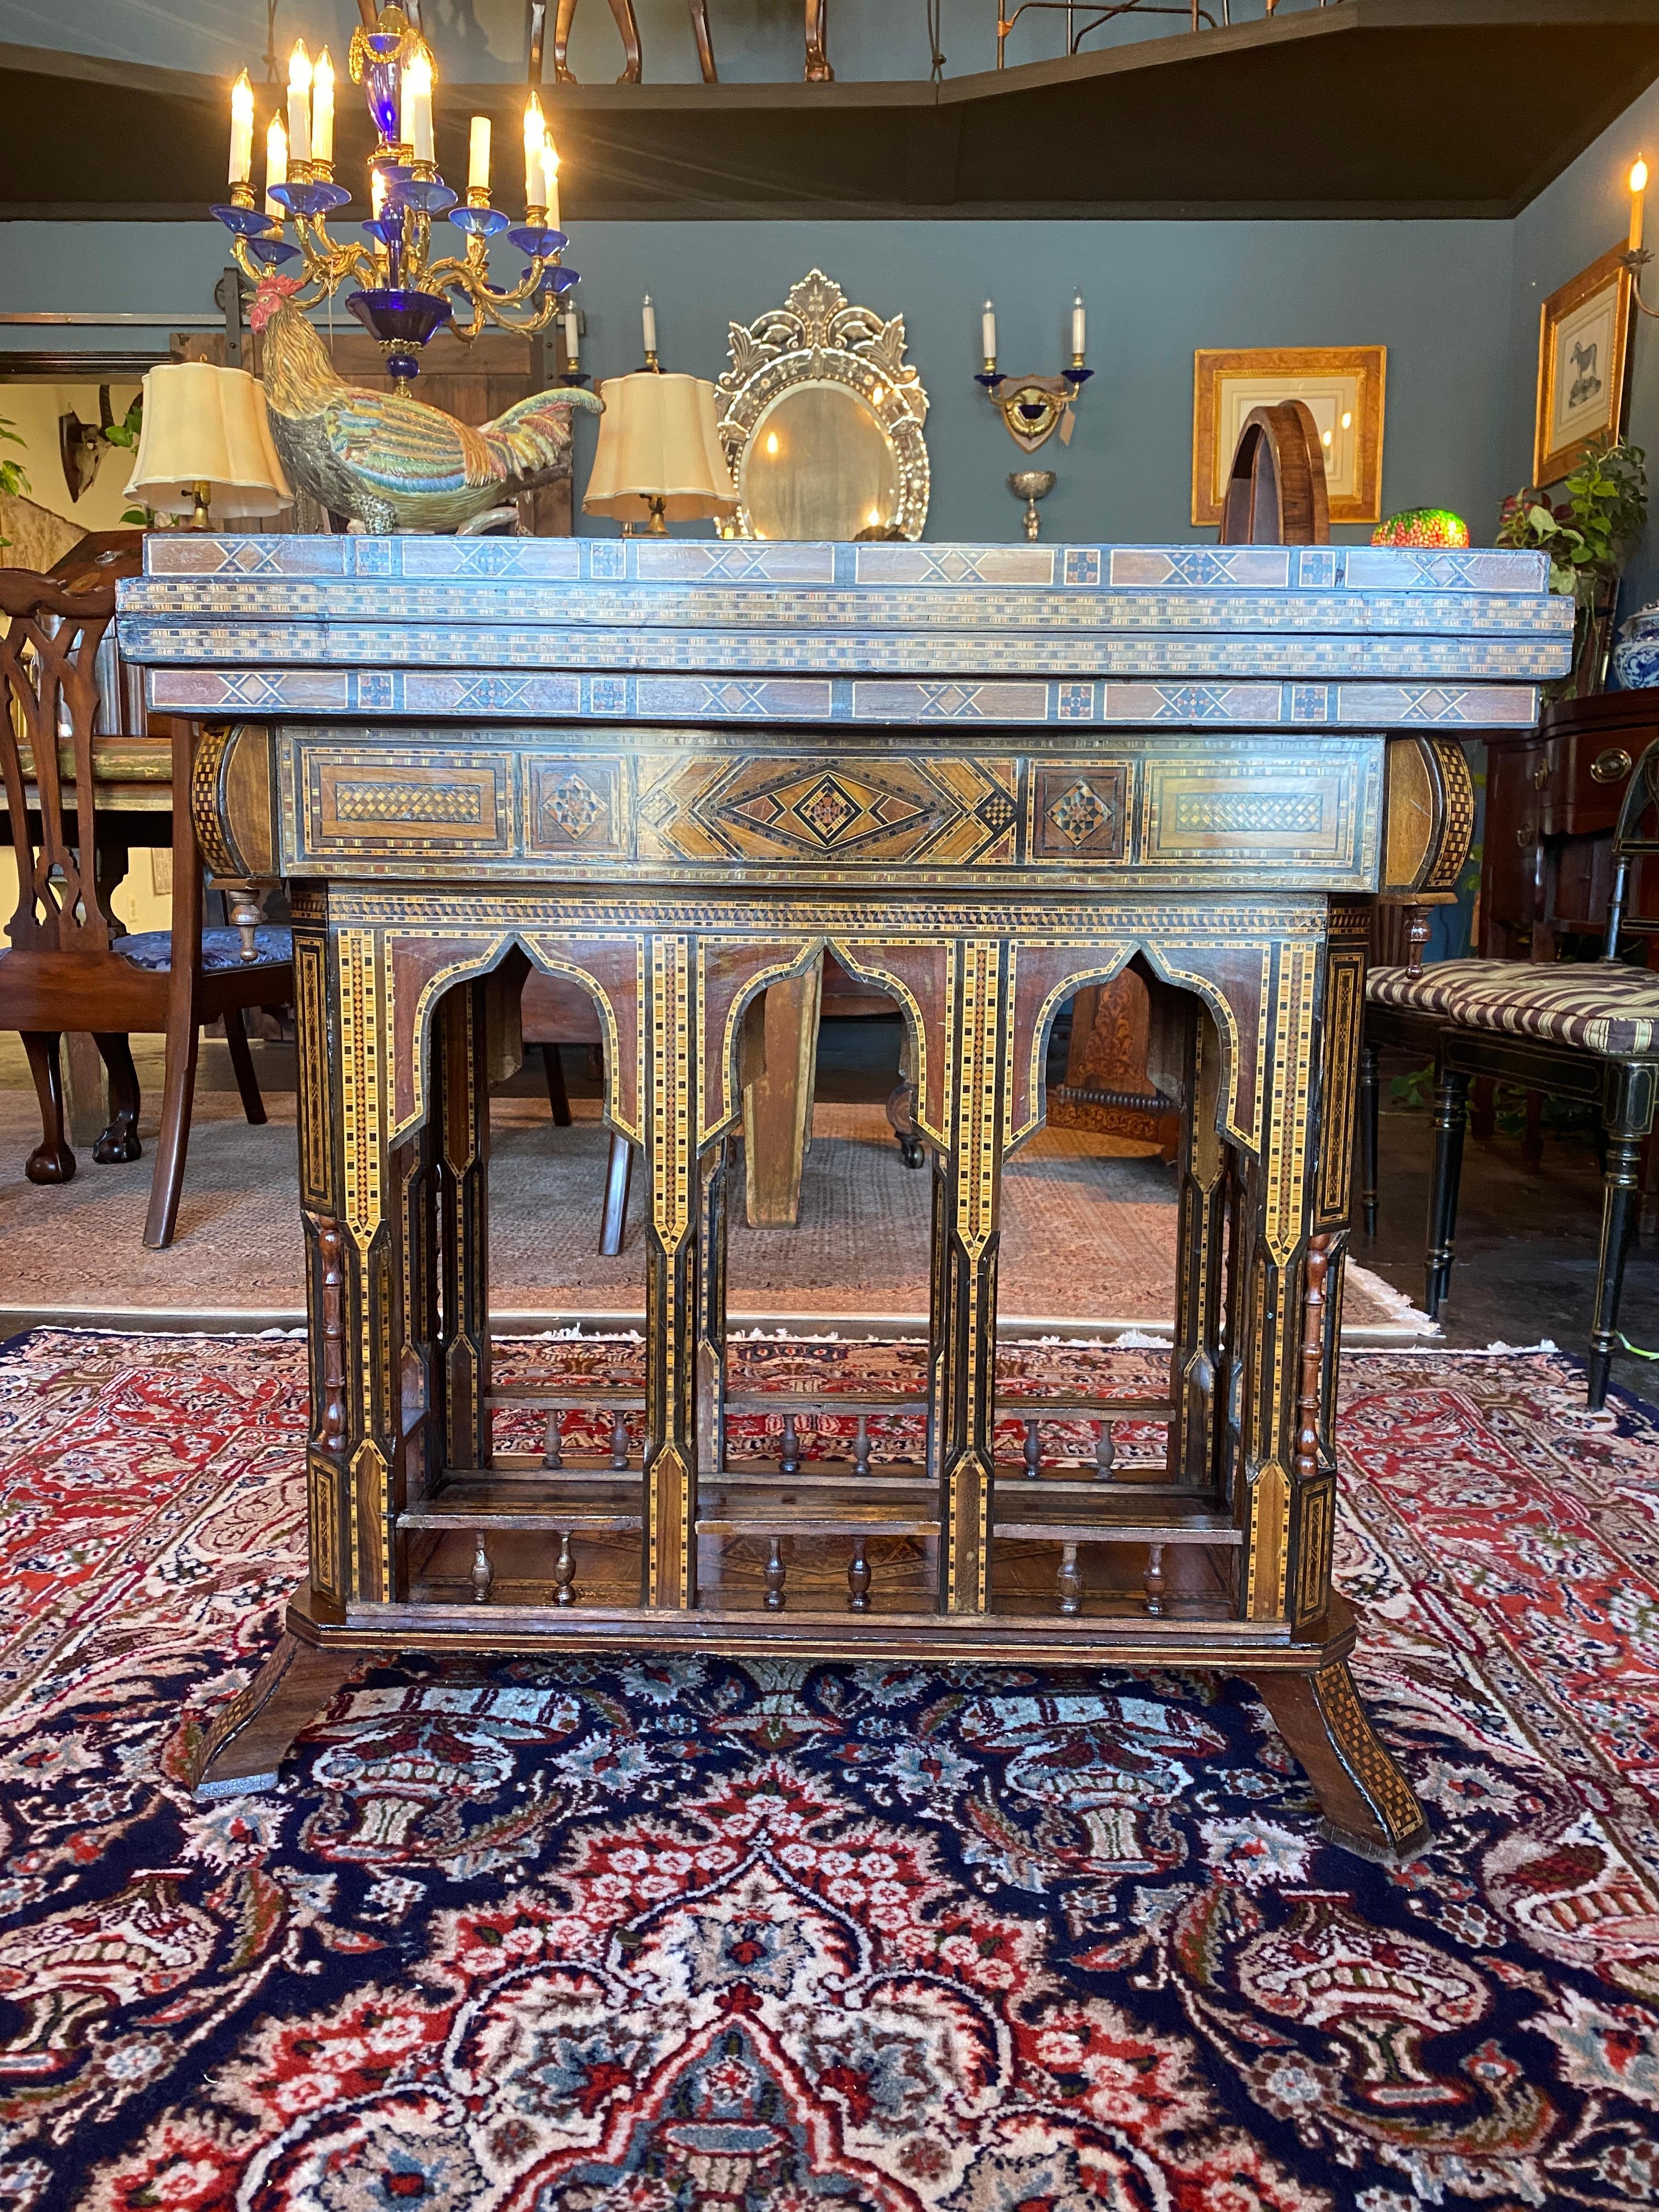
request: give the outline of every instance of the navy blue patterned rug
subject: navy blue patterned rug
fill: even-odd
[[[295,1342],[94,1338],[42,1331],[0,1358],[0,2205],[16,2212],[1412,2212],[1414,2207],[1636,2206],[1659,2197],[1659,1415],[1626,1399],[1601,1422],[1581,1415],[1574,1367],[1558,1355],[1363,1354],[1346,1362],[1344,1583],[1364,1611],[1360,1679],[1430,1812],[1431,1844],[1403,1869],[1369,1865],[1320,1842],[1310,1792],[1245,1686],[1191,1678],[676,1661],[399,1668],[360,1676],[269,1795],[198,1808],[177,1779],[191,1733],[268,1649],[299,1555],[305,1370]]]

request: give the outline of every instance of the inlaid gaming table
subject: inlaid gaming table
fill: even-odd
[[[1354,1616],[1330,1586],[1336,1479],[1332,1433],[1368,924],[1378,893],[1434,895],[1455,881],[1472,826],[1464,735],[1532,723],[1538,683],[1567,666],[1572,608],[1548,596],[1540,556],[1268,545],[1171,548],[150,535],[144,575],[121,586],[121,649],[146,669],[150,707],[199,726],[191,803],[208,864],[226,884],[283,878],[294,908],[300,1183],[310,1271],[309,1572],[270,1661],[208,1730],[198,1781],[211,1794],[258,1786],[353,1668],[374,1654],[708,1648],[738,1656],[1224,1669],[1251,1679],[1312,1778],[1333,1833],[1374,1853],[1410,1849],[1424,1815],[1354,1692]],[[915,1390],[833,1405],[859,1420],[847,1457],[803,1452],[800,1429],[831,1400],[788,1405],[776,1462],[731,1449],[741,1392],[725,1343],[726,1194],[763,994],[828,951],[896,1003],[933,1194],[930,1333]],[[1042,1123],[1048,1031],[1073,994],[1135,963],[1153,995],[1151,1080],[1184,1111],[1169,1380],[1151,1395],[1018,1401],[1029,1438],[1046,1417],[1081,1425],[1092,1452],[998,1460],[997,1261],[1002,1164]],[[587,994],[604,1036],[606,1121],[642,1147],[647,1172],[644,1374],[635,1394],[494,1379],[488,1313],[488,1089],[515,1064],[517,1002],[532,969]],[[579,1402],[612,1421],[610,1453],[565,1449],[564,1413]],[[1132,1419],[1168,1436],[1160,1462],[1123,1464],[1114,1429]],[[918,1441],[908,1462],[873,1443],[902,1419]],[[543,1449],[525,1449],[522,1423],[547,1414]]]

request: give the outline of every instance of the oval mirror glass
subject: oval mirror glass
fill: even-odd
[[[900,505],[900,471],[893,443],[872,410],[857,392],[837,382],[807,382],[786,389],[763,412],[746,443],[740,462],[738,491],[755,537],[772,540],[848,540],[867,529],[890,526]]]

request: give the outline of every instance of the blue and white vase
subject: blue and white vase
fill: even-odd
[[[1659,688],[1659,602],[1638,610],[1620,625],[1618,642],[1613,653],[1613,665],[1620,689]]]

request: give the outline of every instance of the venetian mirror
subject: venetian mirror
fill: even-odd
[[[772,540],[846,540],[864,534],[920,538],[925,524],[929,495],[929,465],[922,427],[928,403],[915,368],[906,364],[903,318],[884,320],[867,308],[849,305],[838,285],[816,269],[793,288],[785,304],[747,325],[730,325],[731,367],[715,387],[720,433],[739,497],[735,528],[741,538]]]

